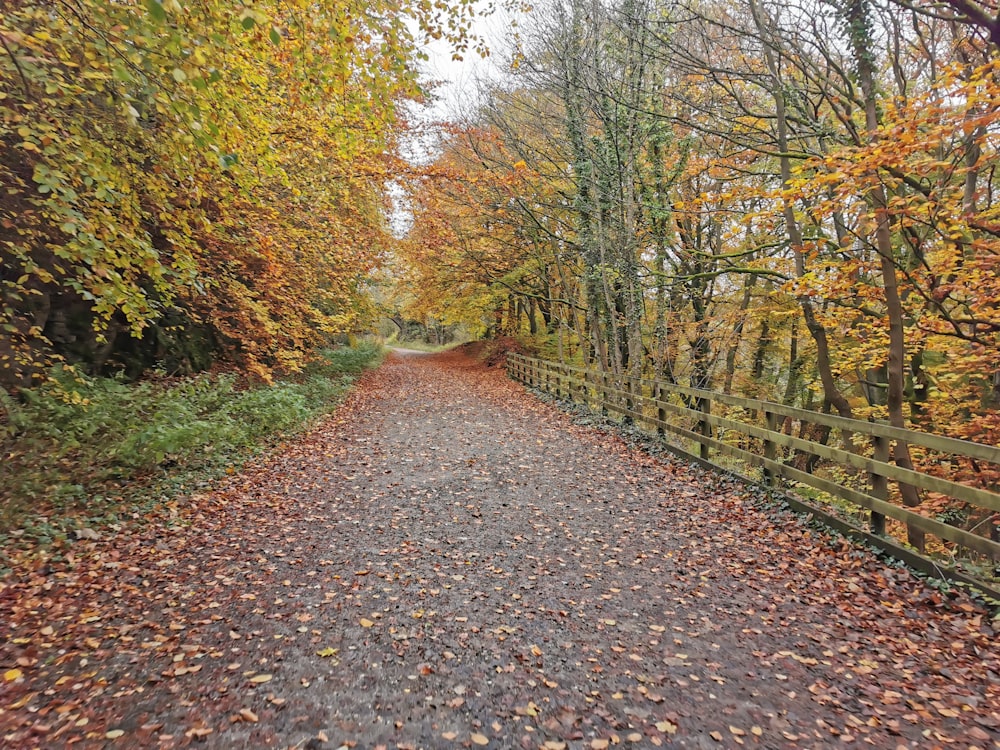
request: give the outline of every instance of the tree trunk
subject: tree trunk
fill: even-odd
[[[743,293],[734,330],[734,339],[727,352],[726,358],[725,373],[723,388],[723,392],[727,394],[731,393],[735,373],[737,356],[745,323],[745,319],[752,297],[752,293],[757,281],[757,275],[750,274],[745,278]]]
[[[780,172],[783,185],[788,185],[791,180],[791,161],[789,157],[788,126],[784,91],[779,67],[772,48],[767,39],[773,26],[755,0],[751,0],[750,5],[755,24],[763,40],[765,61],[770,75],[771,94],[775,103],[776,130]],[[826,328],[817,318],[811,301],[807,295],[800,295],[798,300],[806,326],[816,345],[817,368],[824,392],[824,398],[843,417],[849,418],[853,416],[849,402],[837,387],[831,364],[830,351]],[[783,211],[790,248],[793,253],[796,275],[800,277],[805,276],[805,263],[802,234],[792,204],[787,198],[783,198]],[[851,437],[845,434],[845,441],[851,442]]]
[[[889,346],[887,354],[887,407],[890,424],[902,428],[906,427],[903,413],[906,354],[903,305],[901,301],[885,191],[878,181],[865,197],[875,214],[875,247],[879,255],[889,332]],[[879,119],[870,47],[873,43],[869,28],[867,0],[848,0],[845,8],[857,70],[858,80],[864,101],[866,129],[869,138],[873,141],[877,138]],[[913,469],[908,443],[898,440],[893,443],[892,457],[899,467]],[[914,486],[899,484],[904,504],[911,508],[921,503],[920,492]],[[908,542],[920,551],[924,550],[924,533],[915,527],[907,525]]]

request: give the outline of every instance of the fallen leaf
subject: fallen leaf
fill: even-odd
[[[242,708],[239,713],[240,717],[245,721],[251,723],[257,723],[259,719],[258,715],[251,710],[247,708]]]
[[[27,694],[7,707],[11,710],[16,710],[24,707],[34,699],[39,693],[36,691]]]
[[[523,707],[515,707],[515,713],[522,716],[527,716],[534,717],[538,715],[538,706],[533,702],[529,702],[527,706]]]
[[[260,684],[268,682],[272,679],[273,675],[269,674],[257,674],[250,678],[250,682],[257,684]]]
[[[194,727],[185,732],[185,738],[201,740],[205,739],[208,735],[212,734],[214,730],[209,727]]]
[[[489,744],[489,739],[485,735],[478,733],[473,733],[470,738],[473,743],[477,745],[484,746]]]
[[[360,625],[364,628],[369,628],[373,627],[375,623],[373,621],[366,618],[360,618]]]
[[[116,739],[124,736],[125,732],[120,729],[114,729],[106,732],[105,737],[108,739]]]

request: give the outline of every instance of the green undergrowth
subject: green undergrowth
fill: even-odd
[[[383,349],[371,343],[325,351],[297,377],[268,384],[240,382],[235,376],[204,374],[186,378],[153,377],[135,384],[113,379],[58,375],[43,387],[23,392],[16,400],[0,390],[0,441],[2,445],[3,480],[0,484],[0,570],[6,550],[59,546],[74,539],[81,528],[97,528],[145,514],[165,501],[209,486],[214,479],[239,467],[247,459],[297,431],[337,405],[357,375],[380,361]]]

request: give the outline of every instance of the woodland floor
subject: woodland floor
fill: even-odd
[[[963,596],[945,598],[906,572],[801,524],[795,516],[762,504],[754,491],[676,461],[651,458],[612,435],[586,426],[461,354],[403,354],[367,375],[337,414],[260,465],[158,520],[76,545],[68,561],[23,567],[0,584],[0,747],[97,747],[500,748],[705,747],[1000,747],[1000,645],[988,614]]]

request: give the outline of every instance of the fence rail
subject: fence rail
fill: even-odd
[[[671,435],[689,443],[680,448],[724,469],[734,469],[720,461],[721,456],[760,469],[762,483],[799,493],[805,489],[811,500],[823,495],[839,500],[864,517],[872,536],[885,537],[887,517],[942,541],[941,548],[957,558],[972,552],[979,562],[1000,561],[1000,540],[995,539],[1000,500],[995,486],[974,486],[946,477],[963,471],[967,476],[982,471],[982,463],[993,465],[994,476],[1000,476],[1000,448],[879,423],[854,420],[765,401],[675,385],[657,380],[623,377],[511,353],[506,360],[509,376],[530,386],[655,429],[661,436]],[[960,502],[959,513],[973,528],[963,528],[898,505],[901,485],[908,485],[938,498]],[[904,441],[924,459],[923,464],[938,467],[936,473],[890,464],[891,449],[895,441]]]

